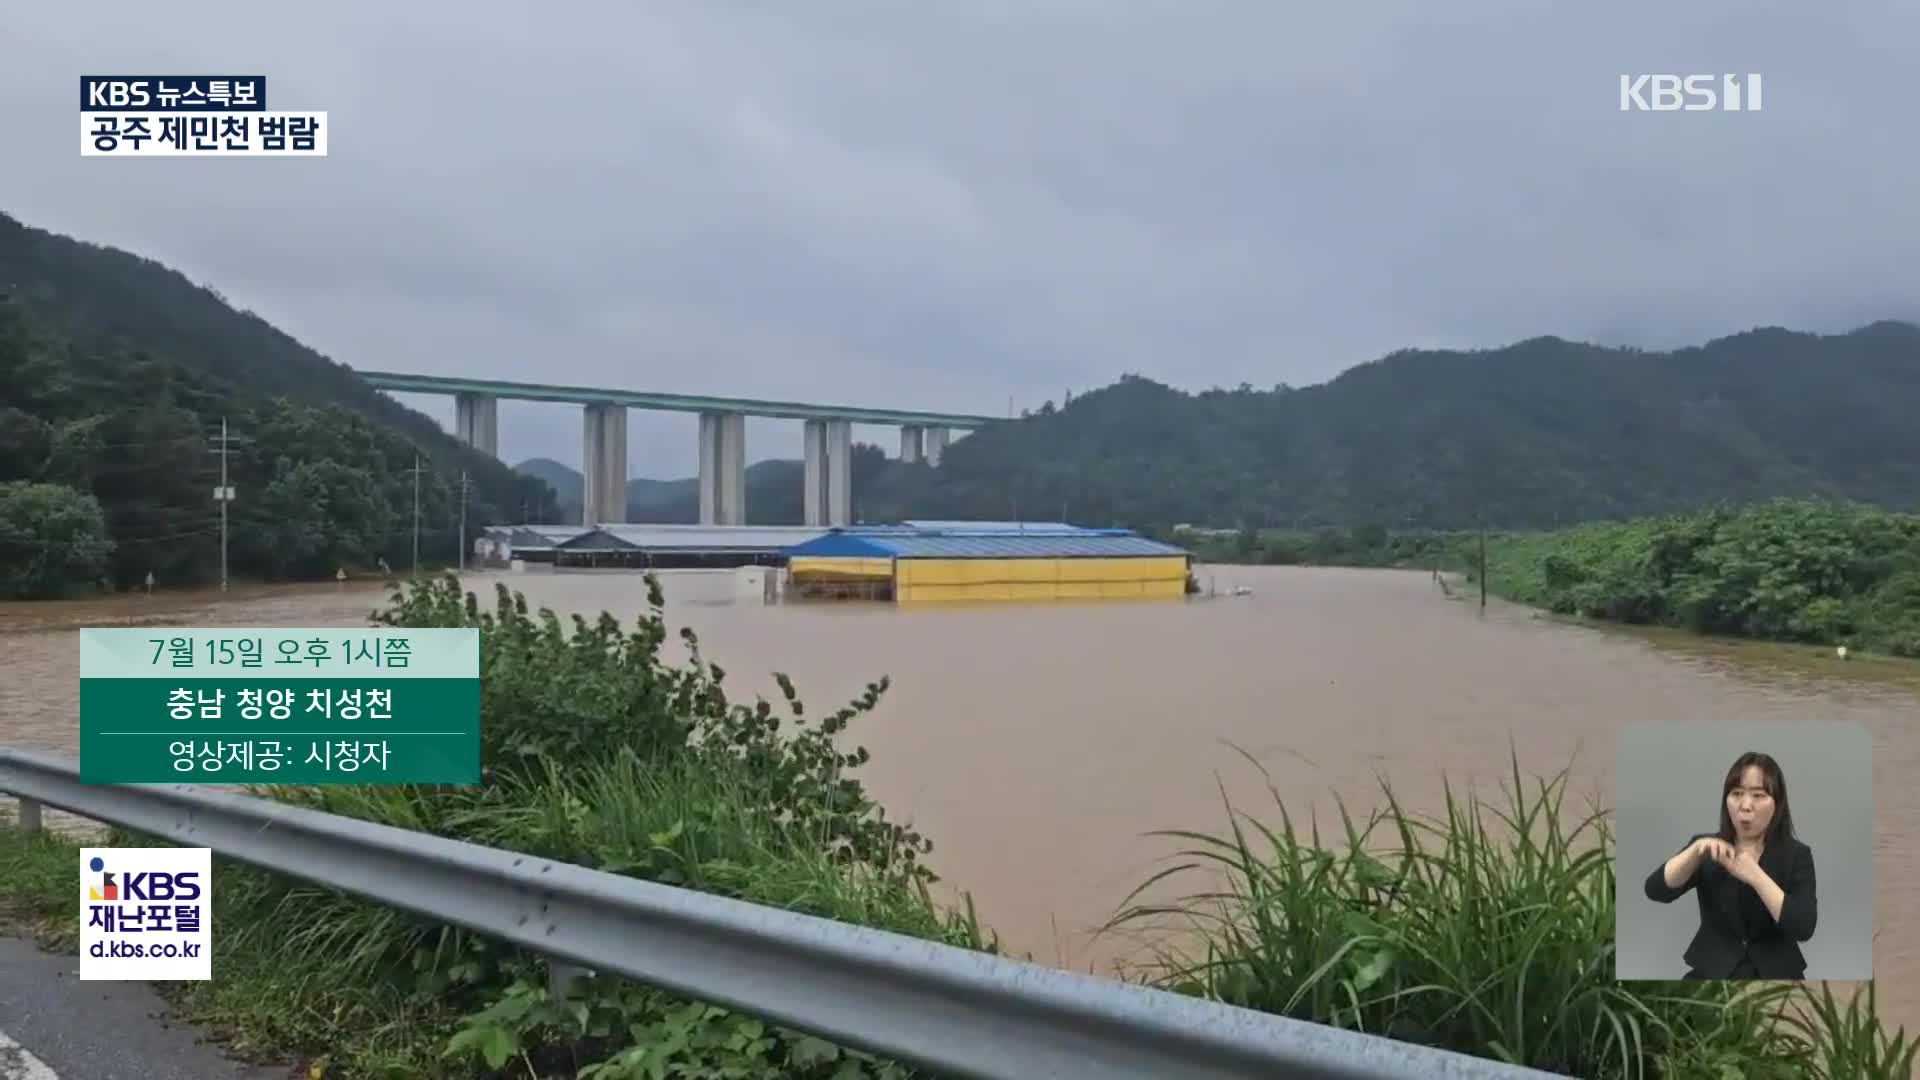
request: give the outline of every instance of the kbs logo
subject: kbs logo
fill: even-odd
[[[81,107],[82,112],[257,112],[266,109],[266,80],[264,76],[81,76]]]
[[[329,127],[325,111],[268,111],[265,76],[196,75],[188,76],[80,76],[81,156],[326,156]]]
[[[129,900],[196,900],[202,894],[198,882],[201,876],[197,871],[188,871],[176,875],[161,871],[143,873],[135,872],[122,875],[123,883],[117,883],[115,873],[107,869],[104,858],[96,856],[89,861],[89,867],[99,875],[99,885],[90,889],[90,899],[95,902]]]
[[[204,980],[210,978],[210,848],[83,848],[80,853],[80,908],[79,973],[81,980]]]
[[[1756,112],[1762,109],[1762,76],[1756,73],[1743,76],[1734,74],[1716,75],[1634,75],[1621,74],[1619,78],[1619,111],[1735,111]]]

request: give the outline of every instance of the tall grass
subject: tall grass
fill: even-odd
[[[1704,982],[1622,983],[1614,980],[1615,862],[1607,816],[1600,808],[1571,816],[1564,807],[1567,772],[1525,784],[1516,757],[1499,801],[1446,788],[1444,815],[1429,817],[1408,811],[1382,779],[1380,807],[1359,824],[1341,804],[1339,835],[1324,838],[1316,819],[1302,836],[1280,795],[1268,784],[1280,824],[1265,825],[1224,799],[1230,825],[1222,835],[1180,830],[1158,834],[1185,843],[1177,862],[1140,885],[1106,928],[1158,940],[1145,976],[1168,988],[1258,1010],[1582,1077],[1760,1077],[1821,1076],[1905,1076],[1915,1051],[1903,1034],[1884,1036],[1868,1001],[1801,1021],[1785,1006],[1809,992],[1790,985]],[[1179,878],[1196,878],[1203,884],[1167,902],[1142,903],[1141,896]]]

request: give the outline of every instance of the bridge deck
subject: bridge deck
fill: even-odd
[[[977,429],[1002,419],[990,416],[699,395],[689,395],[360,370],[359,375],[376,388],[386,391],[448,395],[467,393],[508,399],[591,404],[623,405],[645,410],[728,413],[777,418],[838,420],[887,425],[916,425],[953,429]]]

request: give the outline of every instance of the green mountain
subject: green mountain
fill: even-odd
[[[1760,329],[1672,352],[1609,348],[1546,337],[1478,351],[1401,351],[1350,370],[1320,386],[1187,393],[1136,375],[953,442],[939,470],[887,460],[879,447],[857,447],[854,517],[872,521],[917,517],[1068,520],[1159,529],[1178,523],[1238,526],[1531,527],[1688,510],[1713,503],[1790,496],[1840,497],[1906,510],[1920,503],[1920,327],[1890,320],[1835,336]],[[755,524],[798,523],[802,499],[799,462],[767,460],[749,469],[748,518]],[[696,521],[695,482],[679,479],[629,496],[634,521]]]
[[[804,519],[803,463],[797,460],[770,459],[747,466],[747,507],[749,524],[800,524]],[[628,483],[628,521],[668,524],[688,524],[698,522],[698,478],[689,477],[670,480],[639,478]],[[532,458],[515,466],[516,470],[547,483],[559,494],[559,522],[568,523],[579,521],[583,479],[578,470],[547,458]],[[857,495],[862,481],[872,482],[886,465],[880,448],[856,443],[854,464]]]
[[[570,523],[579,521],[585,481],[579,470],[550,458],[536,457],[514,466],[515,471],[545,482],[556,493],[557,522]],[[628,482],[629,519],[639,521],[663,520],[655,517],[674,502],[692,500],[697,512],[697,481],[693,479],[665,480],[638,478]]]
[[[1760,329],[1673,352],[1607,348],[1546,337],[1481,351],[1403,351],[1359,366],[1318,387],[1185,393],[1138,376],[954,442],[939,470],[890,464],[862,498],[871,519],[918,516],[1054,519],[1154,528],[1179,523],[1270,526],[1531,527],[1684,510],[1719,501],[1802,495],[1840,497],[1907,510],[1920,501],[1920,326],[1882,321],[1840,336]]]
[[[461,444],[426,416],[378,393],[351,372],[155,261],[32,228],[0,213],[0,543],[0,561],[45,557],[47,529],[101,528],[108,553],[44,575],[43,585],[63,575],[133,585],[150,573],[168,586],[209,580],[219,573],[218,437],[223,417],[233,438],[227,457],[231,569],[236,576],[283,578],[330,576],[336,568],[409,564],[417,540],[422,560],[453,560],[458,549],[464,472],[467,525],[552,516],[552,490]],[[15,585],[15,595],[44,594],[50,587]],[[91,552],[94,544],[75,533],[72,543]]]
[[[525,461],[514,467],[515,472],[541,480],[553,490],[560,513],[577,516],[583,495],[583,477],[579,471],[552,459],[537,457]]]
[[[1482,351],[1400,351],[1315,387],[1188,393],[1136,376],[955,441],[940,470],[888,461],[876,446],[856,447],[854,517],[872,521],[914,516],[1054,519],[1155,528],[1182,522],[1223,526],[1527,527],[1684,510],[1719,501],[1830,495],[1907,510],[1920,504],[1920,327],[1883,321],[1837,336],[1764,328],[1665,354],[1540,338]],[[538,460],[517,471],[459,443],[429,418],[378,393],[345,368],[154,261],[35,229],[0,214],[0,572],[25,567],[3,589],[34,596],[74,578],[134,585],[151,572],[164,584],[207,580],[219,571],[216,434],[224,417],[235,437],[227,457],[232,565],[237,576],[309,577],[373,563],[453,559],[462,522],[578,520],[578,471]],[[764,460],[748,470],[748,520],[768,524],[801,520],[800,463]],[[698,518],[693,480],[635,480],[628,493],[633,519],[684,523]]]

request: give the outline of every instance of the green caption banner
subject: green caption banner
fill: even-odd
[[[88,783],[478,784],[479,780],[479,639],[474,628],[346,630],[340,629],[113,628],[81,630],[80,727],[81,779]]]

